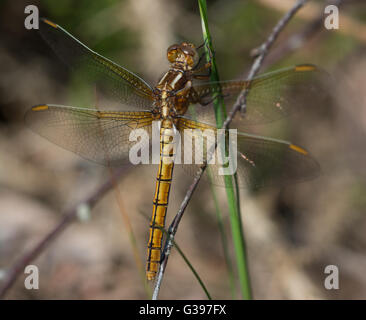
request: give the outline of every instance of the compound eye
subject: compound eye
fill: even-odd
[[[189,55],[192,56],[194,55],[194,51],[188,44],[184,46],[182,46],[182,50],[185,55]]]
[[[179,45],[178,44],[174,44],[170,46],[169,46],[167,50],[168,53],[169,51],[178,49]]]
[[[178,54],[178,45],[176,44],[172,45],[167,49],[167,57],[169,61],[170,62],[172,63],[176,61]]]
[[[183,53],[190,58],[186,61],[192,66],[195,65],[198,61],[198,54],[195,48],[192,44],[186,44],[182,49]]]
[[[178,54],[177,55],[177,50],[170,50],[172,51],[168,51],[167,54],[167,59],[170,60],[168,61],[172,63],[176,61]]]

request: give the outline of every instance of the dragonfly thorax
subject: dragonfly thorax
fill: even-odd
[[[188,98],[192,85],[192,70],[197,63],[198,57],[197,51],[194,45],[183,41],[181,44],[175,44],[169,47],[167,51],[167,57],[171,65],[168,71],[161,78],[153,91],[155,108],[153,113],[155,117],[159,117],[159,115],[164,118],[169,117],[173,118],[177,115],[183,115],[186,111],[189,105]]]
[[[156,89],[155,92],[155,97],[154,106],[152,112],[152,113],[154,120],[159,120],[166,119],[168,118],[173,119],[177,117],[176,102],[176,98],[174,94],[172,94],[172,92],[164,90],[159,91],[161,90]]]
[[[155,113],[161,112],[162,117],[166,117],[163,114],[163,107],[169,108],[169,116],[173,117],[177,114],[183,115],[186,111],[189,103],[187,98],[187,94],[191,88],[191,81],[189,77],[185,71],[171,67],[164,75],[160,80],[155,88],[153,92],[154,96],[154,107]],[[167,114],[167,109],[164,109],[164,114]]]
[[[167,91],[169,95],[173,95],[174,94],[178,91],[183,89],[186,85],[188,79],[185,72],[179,69],[175,68],[170,68],[163,76],[158,83],[156,87],[157,90],[161,92],[163,91]]]

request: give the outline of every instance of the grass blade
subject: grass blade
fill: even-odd
[[[241,219],[239,201],[239,194],[235,195],[235,190],[238,190],[237,183],[237,179],[235,176],[234,181],[232,176],[225,175],[224,177],[230,217],[231,228],[235,252],[240,284],[240,288],[243,299],[251,299],[251,290],[250,286],[246,255],[245,244]],[[214,55],[214,51],[212,47],[212,40],[209,32],[207,14],[206,0],[198,0],[204,40],[207,46],[205,46],[207,58],[211,60],[211,81],[219,81],[218,73]],[[221,128],[227,115],[223,100],[219,95],[214,99],[214,104],[217,126]]]

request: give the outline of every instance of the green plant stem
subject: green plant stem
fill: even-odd
[[[237,181],[236,176],[233,182],[233,176],[225,175],[224,178],[228,203],[231,227],[239,278],[241,292],[243,299],[251,299],[251,293],[249,273],[248,271],[244,237],[240,213],[239,198],[238,192],[236,198],[235,194],[235,190],[237,190]],[[207,57],[211,62],[211,81],[219,81],[219,78],[213,50],[211,37],[209,32],[207,16],[207,8],[205,0],[198,0],[199,7],[202,25],[203,35],[206,45],[206,53]],[[224,120],[227,116],[225,107],[222,99],[219,95],[215,97],[214,104],[217,125],[219,128],[223,126]]]

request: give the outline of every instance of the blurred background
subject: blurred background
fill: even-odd
[[[281,35],[261,72],[301,63],[314,63],[328,71],[334,79],[329,85],[330,96],[322,107],[310,105],[305,114],[284,120],[283,124],[291,129],[284,138],[308,148],[321,165],[323,175],[313,180],[280,188],[273,187],[253,191],[242,189],[241,204],[253,295],[257,299],[366,299],[366,165],[366,89],[366,2],[345,0],[340,8],[340,29],[327,31],[318,19],[324,11],[324,1],[313,1],[296,16]],[[73,75],[54,54],[36,32],[24,29],[25,5],[32,4],[38,6],[41,16],[46,17],[62,26],[88,46],[154,84],[168,67],[165,55],[167,46],[185,40],[201,45],[202,35],[197,1],[139,0],[19,1],[1,0],[0,6],[0,288],[11,266],[58,224],[64,212],[82,201],[110,177],[110,171],[62,149],[31,132],[24,124],[24,112],[33,105],[43,103],[68,104],[71,89],[77,88]],[[146,299],[147,295],[138,270],[122,213],[127,213],[136,237],[139,257],[144,265],[156,171],[155,167],[142,166],[125,171],[116,188],[100,199],[89,216],[85,215],[71,224],[33,263],[38,266],[40,274],[40,290],[25,290],[23,272],[5,297],[12,299]],[[278,20],[295,1],[271,0],[217,0],[208,2],[208,16],[221,80],[244,77],[252,62],[250,52],[264,41]],[[176,240],[202,278],[214,299],[231,299],[232,297],[210,187],[203,181],[196,191],[178,230]],[[179,254],[174,250],[170,259],[161,291],[161,299],[206,299],[204,292]],[[171,193],[167,221],[169,225],[178,208],[192,179],[176,170]],[[326,265],[337,265],[340,273],[339,290],[326,290],[324,286]],[[230,233],[225,189],[216,188],[226,230]]]

